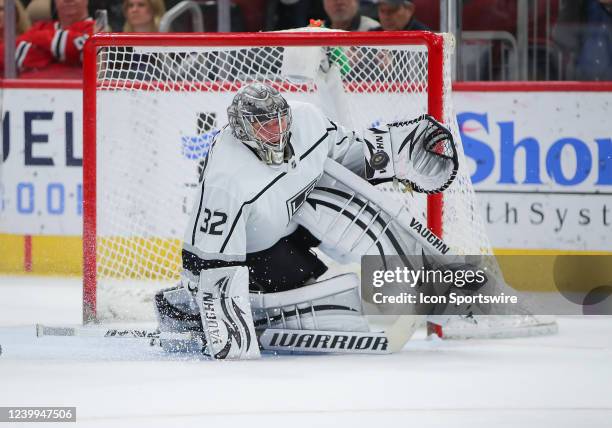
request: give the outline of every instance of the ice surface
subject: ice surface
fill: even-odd
[[[23,276],[0,278],[0,340],[3,350],[0,360],[0,406],[77,406],[77,426],[107,427],[271,427],[382,427],[391,426],[414,427],[612,427],[612,317],[559,318],[560,334],[552,337],[460,342],[426,341],[422,332],[398,354],[387,356],[268,356],[258,361],[214,362],[187,355],[169,355],[136,339],[34,337],[34,324],[67,325],[79,324],[81,316],[81,294],[80,279]]]

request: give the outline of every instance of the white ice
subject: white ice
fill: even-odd
[[[0,283],[0,406],[77,406],[77,426],[108,427],[289,427],[463,427],[612,427],[612,317],[559,318],[560,334],[551,337],[460,342],[426,341],[422,332],[398,354],[387,356],[268,356],[259,361],[215,362],[188,355],[169,355],[136,339],[35,337],[34,324],[77,325],[81,318],[81,288],[79,279],[24,276],[16,277],[3,276]]]

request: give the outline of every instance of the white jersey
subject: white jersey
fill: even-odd
[[[322,176],[326,157],[331,157],[353,171],[363,175],[364,156],[361,142],[353,131],[348,131],[327,119],[318,108],[310,104],[291,102],[292,120],[288,145],[293,152],[293,157],[279,167],[274,168],[261,161],[254,150],[235,138],[228,125],[218,134],[207,158],[199,190],[184,239],[184,250],[203,260],[217,260],[227,262],[245,261],[246,254],[269,249],[282,238],[294,232],[297,226],[292,219]]]

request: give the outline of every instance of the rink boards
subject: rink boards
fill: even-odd
[[[612,86],[608,84],[575,86],[511,85],[510,84],[456,87],[454,101],[466,153],[488,233],[496,250],[503,253],[528,250],[554,252],[612,252],[612,132],[608,120],[612,112]],[[0,271],[21,271],[81,273],[80,237],[82,225],[82,134],[81,91],[73,81],[64,87],[56,84],[46,90],[12,87],[3,89],[4,126],[3,131],[2,199],[0,219],[0,245],[7,256],[0,260]],[[204,112],[214,119],[204,131],[196,129],[194,117],[185,117],[171,152],[186,165],[192,165],[205,153],[211,132],[225,121],[225,99],[216,102],[205,100],[202,104]],[[186,186],[185,193],[163,207],[184,214],[190,204],[192,189]],[[124,134],[125,121],[113,120],[111,129],[118,138]],[[129,117],[129,112],[118,108],[113,112],[117,118]],[[168,239],[168,234],[161,230],[157,239]],[[191,186],[198,181],[193,167],[194,175]],[[143,142],[145,149],[151,142]]]

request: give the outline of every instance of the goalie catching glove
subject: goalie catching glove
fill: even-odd
[[[424,115],[407,122],[397,122],[377,128],[370,128],[364,132],[364,146],[366,162],[366,178],[373,182],[383,182],[395,179],[410,186],[414,191],[431,194],[440,193],[450,186],[456,176],[458,168],[458,159],[456,147],[452,135],[449,130],[429,115]]]

